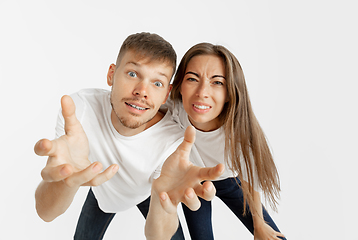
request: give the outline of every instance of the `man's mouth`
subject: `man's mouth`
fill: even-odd
[[[126,102],[125,104],[133,108],[140,110],[143,110],[141,111],[146,110],[150,108],[145,108],[132,104],[130,104]]]

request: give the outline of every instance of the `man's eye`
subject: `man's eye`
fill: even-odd
[[[136,73],[131,71],[127,73],[129,74],[128,75],[131,77],[137,77]]]
[[[164,85],[162,83],[157,81],[157,82],[154,83],[154,85],[158,87],[162,87]]]

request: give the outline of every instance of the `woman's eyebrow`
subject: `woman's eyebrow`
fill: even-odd
[[[221,77],[219,78],[224,78],[226,81],[226,78],[224,76],[220,75],[216,75],[212,76],[212,78]]]
[[[213,75],[211,78],[211,79],[219,77],[217,78],[224,78],[226,81],[226,78],[222,75]],[[192,74],[198,77],[199,79],[199,74],[194,72],[189,71],[184,75],[191,74]]]
[[[189,71],[186,73],[185,74],[185,75],[190,74],[192,74],[198,77],[199,77],[199,74]]]

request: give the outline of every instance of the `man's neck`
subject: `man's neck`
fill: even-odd
[[[154,118],[148,122],[146,124],[145,130],[149,128],[159,122],[164,116],[164,114],[158,111]]]

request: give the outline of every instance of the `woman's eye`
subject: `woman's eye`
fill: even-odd
[[[194,78],[189,78],[186,80],[193,82],[198,81]]]
[[[137,77],[136,73],[131,71],[127,73],[129,74],[128,75],[131,77]]]
[[[154,85],[158,87],[162,87],[164,85],[162,83],[157,81],[157,82],[154,83]]]
[[[214,84],[217,85],[225,85],[223,83],[219,81],[215,81]]]

